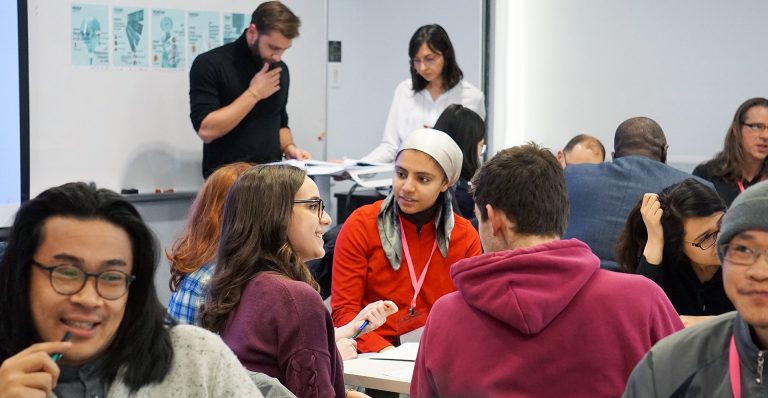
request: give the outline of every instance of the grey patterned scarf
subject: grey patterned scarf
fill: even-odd
[[[377,218],[377,225],[380,238],[384,252],[392,267],[395,271],[399,270],[402,260],[403,253],[400,230],[400,219],[397,205],[394,199],[394,193],[390,193],[384,200]],[[452,195],[450,189],[442,193],[442,204],[438,209],[434,221],[435,223],[438,248],[441,254],[444,258],[448,257],[449,242],[454,223],[452,204]]]

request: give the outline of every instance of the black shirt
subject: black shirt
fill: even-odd
[[[660,265],[652,265],[648,263],[645,256],[641,256],[636,273],[647,277],[657,283],[665,293],[675,308],[679,315],[703,316],[708,315],[718,315],[735,309],[724,291],[722,276],[722,268],[719,268],[715,274],[710,280],[703,283],[697,277],[690,264]]]
[[[202,164],[203,176],[207,177],[220,166],[241,161],[256,163],[267,163],[280,160],[282,156],[279,141],[279,130],[288,126],[288,117],[286,109],[289,87],[289,72],[286,64],[281,61],[275,65],[282,68],[280,75],[280,90],[267,98],[260,100],[235,128],[225,135],[203,146],[203,160]],[[210,113],[230,104],[245,92],[254,76],[263,66],[262,61],[254,58],[248,46],[244,32],[236,41],[211,50],[198,56],[193,63],[190,72],[190,116],[194,129],[198,131],[205,117]]]
[[[728,180],[722,177],[713,175],[714,163],[710,161],[699,165],[693,170],[692,174],[699,177],[712,182],[715,189],[728,208],[741,191],[736,180]],[[768,162],[766,162],[760,172],[754,179],[750,180],[742,179],[742,184],[745,189],[750,186],[760,182],[768,176]]]

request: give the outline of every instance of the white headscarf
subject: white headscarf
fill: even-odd
[[[440,131],[432,129],[420,129],[411,133],[402,144],[398,154],[406,149],[414,149],[425,153],[434,159],[443,170],[451,186],[457,182],[460,175],[463,159],[461,150],[451,137]],[[402,263],[402,247],[398,209],[395,202],[393,192],[384,200],[377,218],[377,226],[383,250],[393,269],[397,271]],[[447,259],[451,233],[454,225],[451,190],[447,189],[442,195],[442,201],[439,205],[435,219],[437,245],[441,255]]]
[[[463,159],[462,151],[452,138],[443,132],[433,129],[424,128],[413,131],[405,140],[402,145],[397,154],[398,156],[404,149],[412,149],[421,151],[432,157],[441,167],[445,173],[449,181],[449,186],[453,186],[458,181],[461,171]]]

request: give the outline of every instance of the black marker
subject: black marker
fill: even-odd
[[[64,353],[55,353],[51,355],[51,358],[55,361],[53,362],[57,362],[62,358],[63,354]],[[71,337],[71,332],[68,330],[63,337],[61,341],[64,342],[68,341]]]

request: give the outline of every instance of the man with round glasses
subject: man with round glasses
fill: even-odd
[[[768,354],[768,182],[762,182],[748,188],[736,198],[723,219],[717,242],[718,253],[722,261],[723,281],[726,293],[738,311],[724,314],[697,327],[687,329],[662,340],[645,356],[632,373],[624,397],[661,397],[678,396],[747,397],[768,396],[768,363],[764,363]]]
[[[158,252],[154,238],[134,207],[113,192],[82,183],[74,183],[52,188],[22,205],[15,218],[6,249],[0,262],[0,393],[4,397],[106,397],[149,396],[170,397],[262,396],[243,367],[219,337],[200,328],[185,325],[175,326],[157,297],[154,280]]]

